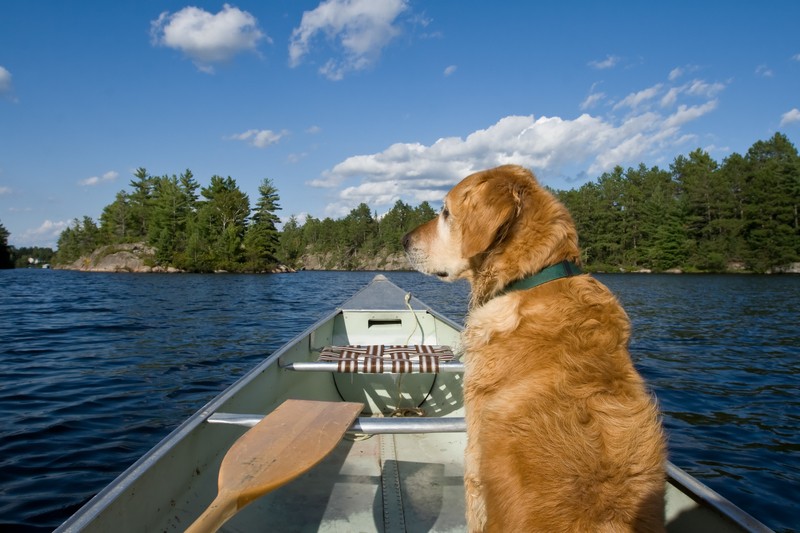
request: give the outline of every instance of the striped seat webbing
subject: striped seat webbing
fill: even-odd
[[[435,373],[439,371],[439,363],[454,360],[454,354],[449,346],[437,345],[357,345],[353,346],[330,346],[323,348],[319,357],[319,361],[334,362],[338,364],[337,372],[344,372],[381,373],[385,370],[395,373],[408,373],[413,371],[413,363],[419,363],[418,372]]]

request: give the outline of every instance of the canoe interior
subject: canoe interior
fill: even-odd
[[[211,413],[267,413],[288,398],[364,402],[364,416],[408,415],[443,416],[463,417],[460,373],[378,375],[295,372],[281,368],[282,363],[315,361],[323,346],[355,344],[438,344],[458,347],[459,327],[432,312],[414,298],[409,302],[415,311],[408,310],[402,297],[392,296],[396,287],[387,282],[388,291],[360,293],[335,313],[319,322],[273,355],[174,432],[92,501],[94,510],[75,517],[62,526],[62,531],[183,531],[216,495],[216,476],[224,453],[247,428],[203,422]],[[221,531],[259,531],[267,527],[273,531],[375,531],[396,530],[392,524],[404,524],[411,531],[463,531],[464,521],[462,473],[465,436],[458,433],[415,435],[384,435],[347,437],[330,456],[304,476],[248,506],[225,525]]]
[[[326,317],[270,357],[194,415],[71,518],[56,531],[183,531],[216,495],[217,470],[226,451],[247,428],[205,422],[214,413],[266,414],[288,398],[336,401],[357,401],[365,403],[364,416],[464,417],[460,373],[376,375],[292,371],[281,367],[288,363],[315,361],[324,346],[355,344],[415,344],[450,345],[458,354],[460,327],[413,298],[405,302],[405,292],[380,277],[330,316]],[[277,532],[432,531],[436,532],[465,531],[463,473],[463,453],[466,442],[464,433],[348,435],[326,459],[298,479],[251,504],[223,526],[221,531],[246,532],[269,530]],[[666,514],[668,531],[755,531],[761,529],[743,527],[704,505],[696,495],[687,495],[673,479],[668,485]],[[686,474],[670,465],[675,473]]]

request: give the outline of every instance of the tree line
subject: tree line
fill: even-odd
[[[278,232],[279,193],[270,179],[264,179],[259,188],[259,197],[252,211],[248,197],[231,177],[212,176],[208,187],[201,187],[189,169],[178,176],[152,176],[143,168],[138,168],[130,185],[131,190],[119,190],[114,201],[103,209],[99,223],[87,216],[75,220],[59,237],[55,262],[67,264],[91,253],[101,246],[145,241],[156,249],[155,263],[162,266],[172,266],[186,271],[203,272],[220,270],[244,272],[269,271],[280,265],[303,269],[303,257],[309,254],[324,256],[326,267],[345,269],[357,268],[364,257],[400,253],[402,236],[411,228],[435,216],[435,210],[426,202],[414,208],[400,201],[381,218],[363,203],[341,219],[307,217],[302,224],[292,215]]]
[[[800,260],[800,155],[785,135],[775,134],[771,139],[754,143],[745,155],[734,153],[719,163],[701,149],[679,156],[665,169],[642,165],[626,169],[618,167],[579,188],[566,191],[552,191],[570,210],[578,228],[584,266],[595,271],[642,270],[664,271],[671,270],[718,272],[740,269],[757,272],[765,272]],[[351,267],[354,258],[401,251],[401,237],[410,229],[435,215],[427,202],[414,209],[400,201],[383,217],[377,218],[364,203],[342,220],[309,218],[302,227],[293,218],[285,225],[281,240],[281,257],[293,264],[306,251],[327,255],[343,268]]]
[[[679,156],[665,169],[642,165],[625,169],[619,167],[576,189],[552,192],[569,208],[578,227],[584,263],[590,270],[651,270],[724,271],[736,267],[761,273],[800,260],[800,227],[798,211],[800,200],[800,155],[785,135],[777,134],[768,140],[755,142],[745,155],[734,153],[719,164],[703,149]],[[67,264],[105,244],[146,241],[157,250],[155,262],[189,271],[268,271],[280,263],[299,269],[310,254],[325,258],[323,267],[349,269],[365,264],[363,259],[401,253],[401,238],[408,230],[436,215],[427,201],[415,207],[399,201],[382,217],[363,203],[338,220],[309,217],[301,223],[294,215],[278,230],[279,193],[270,179],[261,181],[259,197],[251,210],[249,200],[231,177],[212,176],[209,185],[201,188],[189,169],[179,176],[151,176],[141,167],[130,184],[131,190],[118,192],[114,201],[104,208],[98,224],[89,217],[74,221],[59,237],[56,261]]]
[[[335,220],[328,217],[322,220],[308,216],[302,226],[293,215],[284,225],[281,237],[280,256],[286,264],[295,268],[304,268],[303,256],[313,255],[322,258],[322,267],[345,269],[360,269],[370,258],[385,257],[402,252],[402,237],[413,228],[435,217],[436,212],[427,201],[414,208],[399,199],[390,210],[382,216],[372,212],[368,204],[362,203],[343,218]]]
[[[755,272],[764,272],[800,260],[800,226],[798,214],[800,201],[800,158],[796,149],[784,134],[775,134],[770,140],[755,142],[744,156],[734,153],[719,164],[701,149],[677,157],[667,170],[656,167],[616,168],[578,189],[556,193],[570,210],[578,226],[584,263],[595,269],[646,268],[661,271],[676,268],[692,271],[727,271],[733,266]]]
[[[259,197],[251,210],[249,198],[231,177],[212,176],[208,186],[202,188],[189,169],[180,175],[151,176],[145,168],[138,168],[130,184],[131,190],[118,192],[114,201],[103,209],[99,225],[90,217],[77,220],[60,234],[56,260],[60,263],[70,263],[104,245],[138,242],[146,242],[156,249],[154,261],[160,265],[169,265],[183,270],[201,272],[217,270],[242,271],[265,271],[278,263],[277,255],[279,239],[277,225],[280,220],[276,213],[280,209],[278,192],[270,179],[264,179],[258,188]]]

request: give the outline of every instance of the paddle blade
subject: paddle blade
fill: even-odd
[[[327,402],[300,400],[287,400],[236,441],[223,460],[219,476],[219,489],[238,493],[239,509],[256,498],[285,484],[313,467],[333,450],[363,408],[361,403]]]
[[[236,441],[222,460],[218,481],[219,495],[192,527],[190,531],[214,531],[237,512],[257,498],[285,484],[312,468],[333,450],[363,408],[361,403],[312,401],[306,400],[287,400]],[[202,523],[208,524],[197,528]]]

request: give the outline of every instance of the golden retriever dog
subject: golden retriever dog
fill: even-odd
[[[580,274],[578,239],[569,211],[538,183],[532,173],[522,167],[507,165],[469,175],[447,194],[439,217],[412,230],[402,241],[414,268],[446,280],[467,279],[471,287],[471,301],[463,337],[466,367],[464,393],[467,436],[465,475],[467,521],[470,532],[583,532],[664,531],[665,441],[657,408],[628,354],[630,323],[623,308],[607,288],[589,275]]]

